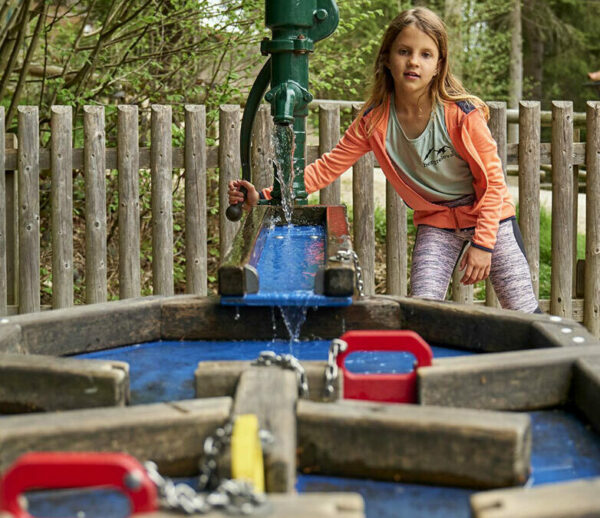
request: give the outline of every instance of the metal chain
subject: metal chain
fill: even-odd
[[[300,397],[308,397],[309,391],[307,376],[304,368],[297,358],[290,354],[277,355],[274,351],[262,351],[257,359],[253,363],[253,365],[264,366],[276,365],[286,369],[294,370],[296,373],[298,384],[298,392]]]
[[[364,283],[362,273],[362,268],[360,265],[358,254],[353,250],[342,249],[338,250],[335,256],[330,257],[330,260],[342,262],[352,260],[354,265],[356,276],[356,287],[360,297],[365,297],[364,288]]]
[[[337,338],[332,340],[329,350],[327,364],[325,370],[325,380],[324,393],[323,395],[325,399],[331,399],[335,391],[334,384],[338,376],[337,356],[348,348],[348,344],[343,340]]]
[[[203,445],[204,454],[198,483],[199,491],[183,483],[175,483],[170,479],[159,474],[156,463],[149,461],[143,464],[149,477],[156,485],[162,507],[188,514],[206,514],[214,509],[221,509],[230,514],[249,515],[267,502],[263,494],[255,493],[251,484],[242,480],[230,480],[226,479],[218,480],[217,471],[217,460],[225,445],[230,443],[233,429],[233,423],[229,422],[223,426],[217,429],[214,435],[206,438]]]

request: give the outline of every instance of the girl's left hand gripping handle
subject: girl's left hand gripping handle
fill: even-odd
[[[243,212],[243,201],[238,203],[230,206],[226,209],[226,217],[231,221],[238,221],[241,219]],[[246,187],[240,186],[239,190],[244,194],[244,200],[246,199],[247,191]]]
[[[137,460],[129,455],[120,453],[33,452],[21,456],[4,475],[0,480],[0,513],[7,512],[16,518],[31,518],[27,511],[21,508],[19,497],[30,489],[56,489],[110,486],[123,492],[130,500],[132,514],[158,510],[157,490],[155,484],[151,481],[144,468]]]

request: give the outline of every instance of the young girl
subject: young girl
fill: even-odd
[[[367,152],[373,151],[387,179],[409,207],[414,208],[414,222],[418,229],[413,255],[411,274],[411,296],[440,300],[444,299],[456,262],[462,257],[460,267],[464,272],[461,282],[468,285],[485,279],[489,276],[502,307],[529,312],[539,312],[515,216],[515,209],[505,181],[495,142],[486,124],[489,113],[485,103],[469,93],[449,71],[447,32],[441,19],[429,9],[418,7],[403,12],[392,21],[385,34],[375,64],[375,74],[371,93],[362,111],[333,150],[306,168],[304,177],[307,192],[312,193],[331,183]],[[268,190],[259,194],[250,183],[243,181],[230,182],[229,199],[231,204],[244,200],[238,189],[243,185],[248,191],[245,208],[255,206],[260,197],[269,196]]]

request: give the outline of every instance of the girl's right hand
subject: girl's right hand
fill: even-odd
[[[234,205],[241,202],[244,202],[242,207],[245,211],[249,211],[258,204],[259,198],[259,194],[253,184],[245,180],[237,180],[229,182],[228,187],[229,187],[228,192],[229,204]],[[244,194],[239,190],[241,186],[246,187],[247,193],[244,201]]]

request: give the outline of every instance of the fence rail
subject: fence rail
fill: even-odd
[[[71,107],[53,106],[51,116],[51,139],[49,147],[40,149],[38,109],[22,106],[18,111],[18,150],[5,147],[4,110],[0,107],[0,165],[7,173],[0,176],[0,199],[6,200],[0,212],[0,314],[40,311],[40,170],[51,169],[52,308],[73,306],[73,169],[84,171],[86,234],[86,303],[107,301],[106,170],[118,170],[119,272],[119,298],[140,296],[140,233],[139,172],[143,169],[151,170],[153,294],[168,295],[174,293],[172,169],[185,168],[185,223],[186,293],[207,295],[207,169],[219,168],[219,205],[227,204],[226,183],[239,176],[239,144],[240,106],[220,106],[219,132],[220,146],[206,145],[206,112],[204,106],[185,106],[185,146],[172,147],[172,108],[158,105],[151,108],[151,147],[139,147],[139,114],[136,106],[118,106],[117,148],[106,147],[104,108],[95,106],[84,108],[84,149],[72,149],[73,127]],[[582,321],[597,337],[600,333],[600,102],[588,102],[586,114],[573,114],[572,103],[553,101],[550,120],[552,135],[550,143],[540,143],[540,128],[549,118],[541,112],[539,102],[522,101],[518,111],[507,110],[505,103],[490,103],[490,125],[504,166],[518,167],[520,222],[536,295],[539,291],[540,169],[549,164],[552,174],[552,262],[551,295],[549,301],[541,301],[542,308],[554,314]],[[375,161],[370,153],[354,164],[353,185],[354,244],[363,266],[367,295],[375,291],[375,250],[373,184]],[[406,209],[388,183],[386,191],[386,293],[405,296],[408,287],[407,260],[408,250]],[[253,132],[252,162],[257,186],[264,187],[270,183],[270,118],[266,107],[260,108]],[[307,164],[334,146],[340,135],[340,109],[345,103],[324,103],[316,106],[319,111],[319,145],[307,146]],[[586,184],[586,264],[577,268],[577,192],[584,168]],[[221,210],[219,230],[221,255],[229,249],[239,224],[227,221]],[[473,289],[454,282],[450,297],[456,301],[473,303]],[[340,203],[339,181],[320,192],[320,203]],[[507,143],[507,124],[518,120],[520,143]],[[585,124],[586,142],[574,142],[574,123]],[[488,282],[485,304],[496,307],[497,301]],[[582,288],[584,298],[575,298],[578,286]],[[355,114],[358,104],[350,104]]]

